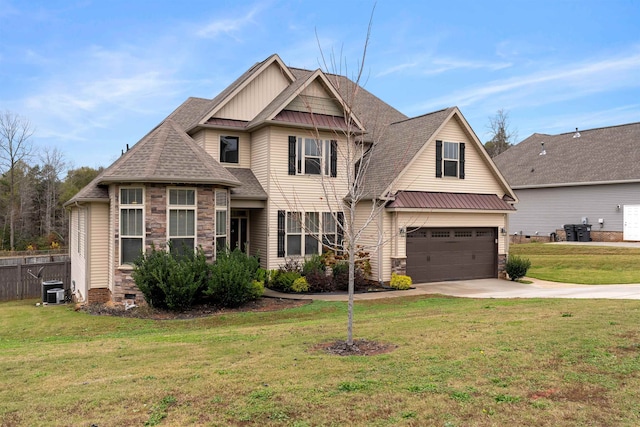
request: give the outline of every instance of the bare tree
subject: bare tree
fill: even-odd
[[[337,140],[341,141],[338,159],[343,167],[340,172],[346,174],[345,178],[337,181],[319,173],[317,178],[321,185],[323,207],[329,210],[335,224],[340,230],[341,240],[333,242],[321,240],[322,245],[343,254],[348,263],[348,313],[346,346],[354,346],[353,333],[355,277],[359,254],[379,249],[391,236],[384,236],[381,230],[376,230],[376,238],[363,239],[363,234],[372,227],[376,227],[376,220],[385,208],[386,200],[379,199],[377,194],[367,194],[366,179],[373,153],[385,132],[389,122],[382,111],[363,110],[363,96],[367,96],[362,88],[366,56],[372,29],[373,15],[372,11],[367,30],[362,53],[354,73],[349,78],[343,77],[349,74],[348,65],[342,56],[336,56],[333,52],[326,57],[320,47],[322,68],[342,99],[344,115],[340,130],[334,131]],[[305,218],[299,217],[300,228],[312,235],[318,232],[318,224],[307,224]],[[305,208],[295,193],[287,201],[290,208],[297,210]],[[322,140],[321,131],[315,126],[312,137],[320,144]],[[313,103],[309,102],[306,107],[313,117]],[[290,189],[281,188],[283,195],[291,194]],[[317,151],[322,153],[322,144],[318,145]],[[322,239],[321,231],[318,238]]]
[[[16,191],[15,168],[18,163],[26,160],[32,155],[32,149],[31,138],[34,131],[29,120],[9,111],[0,112],[0,163],[9,171],[9,189],[10,193],[9,204],[10,240],[10,247],[13,251],[15,247],[15,222],[16,198]]]
[[[43,231],[47,236],[54,232],[59,233],[60,231],[56,229],[60,219],[65,213],[59,207],[59,200],[61,183],[60,176],[66,166],[64,156],[61,151],[56,148],[45,147],[40,157],[42,164],[42,177],[44,188],[44,200]]]
[[[489,118],[490,121],[488,127],[491,132],[491,138],[484,146],[491,158],[495,157],[510,148],[514,144],[517,137],[517,131],[509,129],[509,113],[503,109],[497,111],[495,116]]]

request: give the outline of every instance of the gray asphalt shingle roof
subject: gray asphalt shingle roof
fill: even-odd
[[[580,137],[574,138],[575,131],[558,135],[534,134],[493,159],[500,171],[512,187],[538,187],[577,184],[634,181],[640,181],[640,122],[630,124],[579,131]],[[541,142],[544,142],[544,155],[540,154],[542,150]]]
[[[376,197],[382,195],[409,163],[453,112],[456,108],[453,107],[390,124],[383,138],[379,140],[371,153],[371,157],[364,183],[364,193],[369,197]]]

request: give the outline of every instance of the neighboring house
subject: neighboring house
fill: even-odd
[[[557,135],[534,134],[493,159],[496,164],[518,196],[518,212],[510,216],[509,230],[520,239],[527,237],[549,239],[550,233],[555,233],[560,239],[565,239],[564,224],[591,224],[590,237],[595,241],[640,240],[640,122],[623,125],[571,132]]]
[[[201,247],[212,261],[218,248],[238,248],[259,257],[262,268],[276,269],[290,258],[301,258],[322,252],[322,242],[339,242],[342,238],[342,199],[346,194],[348,173],[353,171],[355,159],[343,160],[359,146],[344,134],[351,123],[370,150],[371,162],[362,189],[367,196],[360,204],[355,219],[364,224],[373,202],[386,205],[382,212],[364,228],[361,243],[369,248],[374,281],[389,281],[392,271],[411,275],[415,282],[498,277],[508,251],[507,220],[516,198],[459,110],[454,107],[410,119],[362,88],[354,91],[354,83],[345,77],[286,66],[276,54],[255,65],[213,99],[190,98],[68,202],[71,214],[70,228],[73,283],[77,299],[88,302],[142,298],[131,278],[132,261],[144,250],[171,242],[174,251]],[[323,191],[323,183],[332,189],[330,195]]]

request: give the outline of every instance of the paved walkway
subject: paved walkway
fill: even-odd
[[[567,284],[543,281],[535,279],[527,279],[534,283],[527,284],[497,279],[477,279],[479,280],[458,281],[415,284],[413,289],[402,291],[395,291],[364,293],[354,294],[355,301],[418,295],[437,294],[460,297],[477,298],[547,298],[606,299],[640,299],[640,284],[614,285],[587,285]],[[349,297],[344,294],[324,294],[300,295],[276,292],[268,289],[265,292],[265,296],[289,299],[305,299],[331,301],[346,301]]]
[[[402,291],[394,291],[354,294],[354,300],[367,300],[431,294],[439,294],[451,296],[473,298],[564,298],[587,299],[640,299],[640,284],[602,285],[582,285],[551,282],[535,279],[525,278],[533,284],[527,284],[497,279],[485,279],[415,284],[413,289]],[[344,294],[325,294],[303,295],[290,294],[277,292],[267,289],[264,296],[291,299],[304,299],[334,301],[347,301],[348,296]],[[630,247],[640,247],[640,242],[557,242],[549,244]]]

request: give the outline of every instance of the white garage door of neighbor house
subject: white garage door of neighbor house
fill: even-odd
[[[640,205],[624,205],[623,216],[624,227],[623,228],[623,240],[628,241],[640,241]]]

